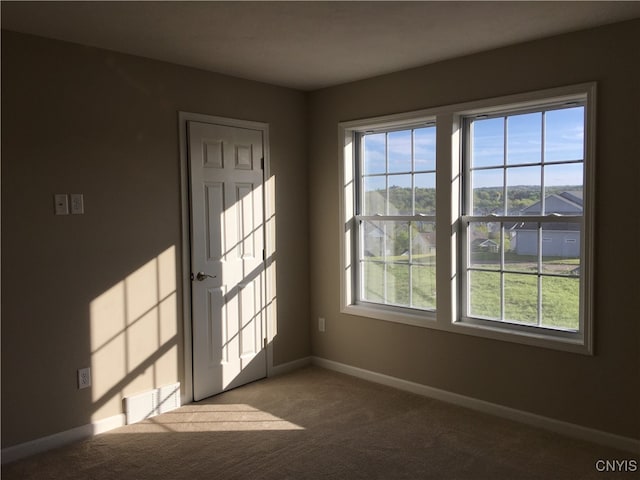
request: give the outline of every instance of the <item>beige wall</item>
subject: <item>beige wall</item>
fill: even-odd
[[[311,318],[312,352],[317,356],[526,411],[633,438],[640,437],[640,326],[636,302],[639,292],[638,215],[632,212],[640,205],[639,173],[640,101],[640,21],[635,21],[510,47],[314,92],[310,98],[310,184]],[[595,356],[585,356],[340,314],[339,307],[339,197],[337,126],[338,122],[590,81],[598,82],[597,135],[595,306]],[[326,333],[317,332],[318,316],[326,317]]]
[[[121,413],[123,396],[184,379],[182,323],[180,174],[177,111],[187,111],[262,122],[270,124],[271,170],[276,186],[276,230],[277,252],[277,308],[278,334],[274,341],[274,365],[310,355],[308,308],[307,144],[306,140],[307,100],[304,93],[126,55],[3,31],[2,39],[2,448],[62,431]],[[53,216],[53,193],[84,193],[85,215]],[[92,365],[94,388],[76,390],[76,369]]]

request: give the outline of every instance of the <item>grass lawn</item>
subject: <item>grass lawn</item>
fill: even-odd
[[[579,316],[579,279],[575,277],[550,277],[544,276],[542,280],[541,322],[542,326],[577,329]],[[504,273],[504,319],[508,321],[517,321],[522,323],[537,324],[538,312],[538,293],[537,276]],[[470,276],[470,315],[495,319],[500,319],[501,302],[500,295],[500,272],[471,271]]]
[[[433,255],[426,255],[419,259],[422,263],[409,265],[407,257],[400,256],[386,259],[399,263],[387,263],[385,273],[385,264],[377,261],[383,259],[371,258],[364,262],[363,289],[364,300],[374,302],[425,309],[436,309],[435,259]],[[543,276],[541,284],[541,326],[577,329],[579,316],[579,278],[574,276],[560,277]],[[504,320],[532,324],[538,324],[538,277],[534,275],[527,275],[505,272],[504,279]],[[501,277],[499,272],[481,271],[472,271],[470,275],[470,315],[501,320]],[[577,267],[576,259],[557,260],[564,271]],[[550,267],[555,262],[548,262]]]
[[[387,264],[386,273],[386,297],[385,293],[385,264],[375,262],[364,262],[364,283],[363,287],[364,300],[383,303],[425,309],[435,309],[436,301],[435,267],[434,262],[410,265],[406,262],[400,263]]]

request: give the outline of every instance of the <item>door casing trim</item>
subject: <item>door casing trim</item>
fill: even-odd
[[[181,214],[181,254],[180,267],[182,301],[184,365],[181,382],[181,401],[182,405],[193,402],[193,365],[191,287],[190,273],[191,269],[191,239],[190,198],[188,156],[188,142],[187,121],[193,121],[262,131],[264,164],[263,177],[263,199],[265,212],[275,211],[275,205],[271,205],[271,200],[266,193],[267,181],[270,177],[269,123],[234,119],[206,114],[178,111],[180,175]],[[267,341],[266,351],[267,357],[267,376],[273,376],[273,356],[272,333],[270,327],[272,319],[268,317],[269,308],[264,310],[265,318],[264,322]],[[271,252],[274,246],[270,244],[275,232],[267,232],[267,219],[265,214],[265,232],[264,247],[266,252]],[[267,294],[274,286],[269,284],[269,275],[265,274],[266,290]]]

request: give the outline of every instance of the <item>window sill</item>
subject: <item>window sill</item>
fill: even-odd
[[[586,340],[577,333],[566,331],[513,325],[506,323],[504,327],[496,322],[477,322],[472,319],[461,320],[456,322],[438,321],[436,317],[436,312],[427,311],[415,313],[408,309],[381,306],[365,303],[343,306],[341,313],[401,324],[445,331],[523,345],[586,355],[594,355],[590,342]]]
[[[451,324],[447,330],[454,332],[502,341],[544,348],[588,355],[593,355],[592,346],[581,334],[575,332],[507,324],[501,326],[499,322],[478,322],[473,319],[462,319]]]
[[[415,312],[410,309],[405,309],[389,306],[362,303],[364,304],[359,304],[343,306],[342,313],[392,322],[414,326],[435,328],[436,320],[436,311],[425,311]]]

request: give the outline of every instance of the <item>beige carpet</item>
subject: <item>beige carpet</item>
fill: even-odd
[[[631,454],[572,439],[314,367],[308,367],[292,373],[254,383],[134,425],[123,427],[87,441],[35,456],[2,467],[2,480],[23,479],[328,479],[587,479],[638,478],[633,474],[598,473],[595,468],[595,460],[631,458]]]

